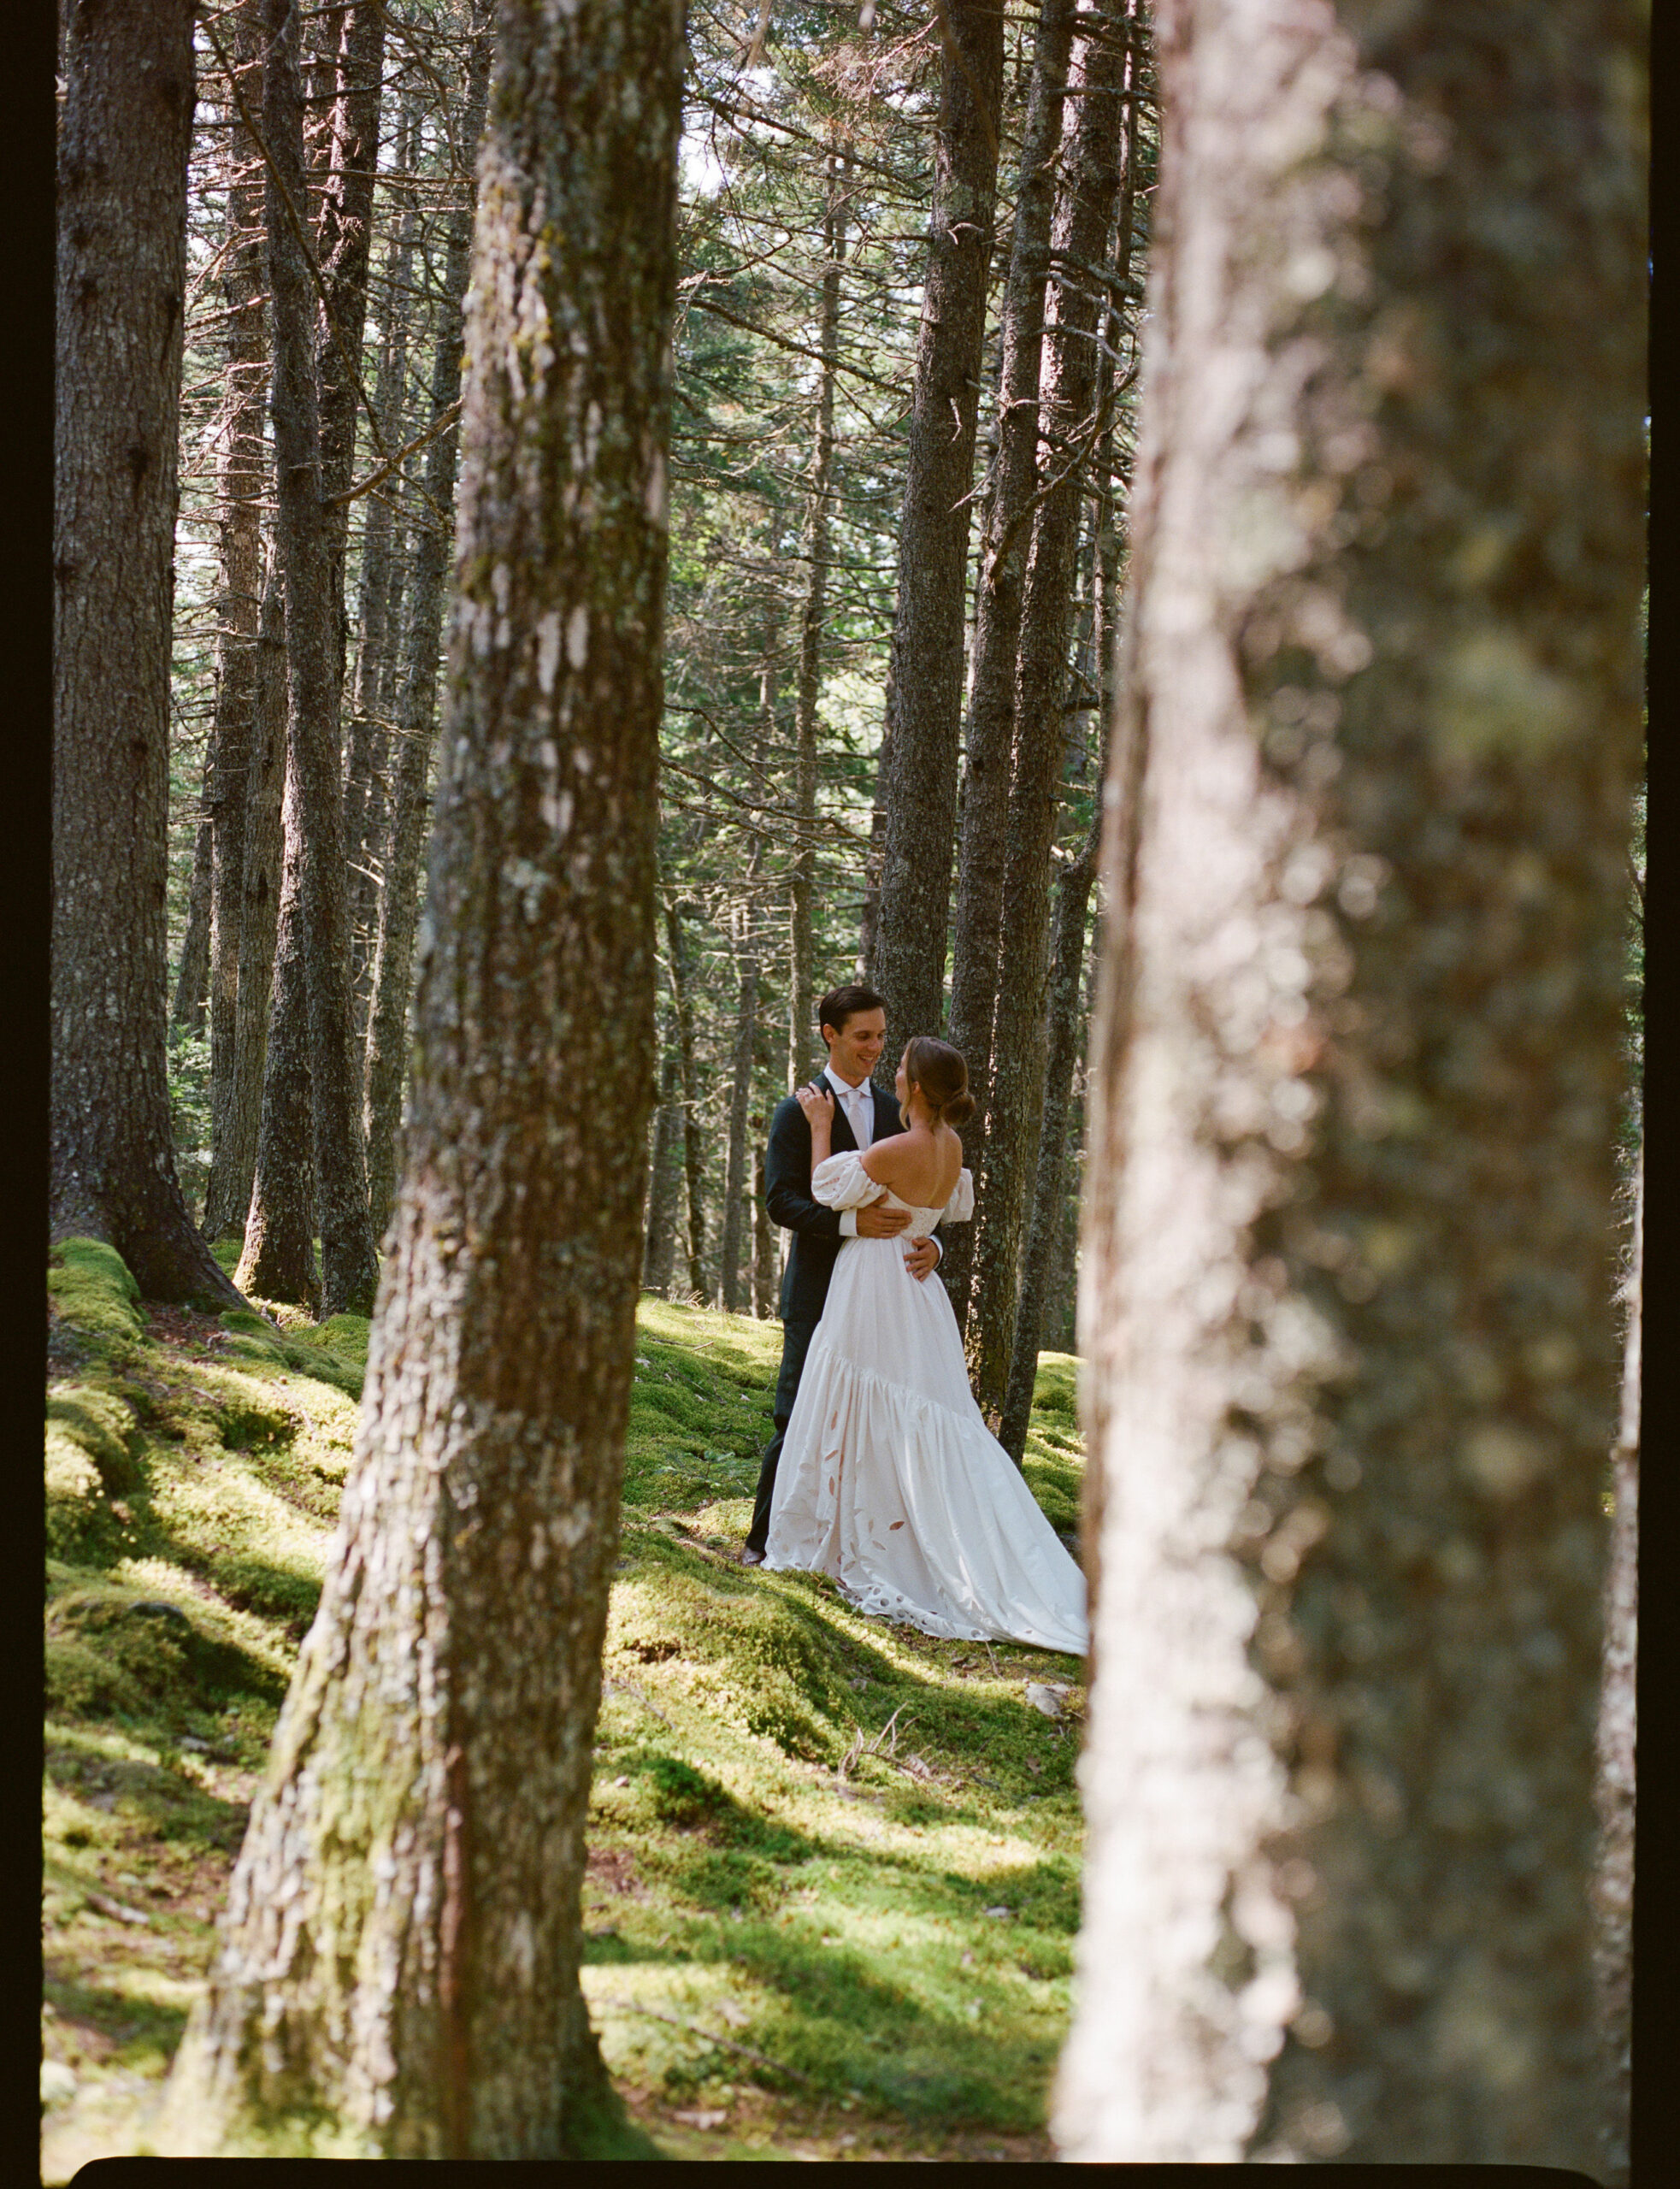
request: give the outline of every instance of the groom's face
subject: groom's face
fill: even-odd
[[[871,1077],[884,1048],[886,1020],[884,1009],[876,1009],[849,1014],[841,1030],[826,1026],[822,1030],[828,1046],[829,1061],[837,1073],[854,1085]]]

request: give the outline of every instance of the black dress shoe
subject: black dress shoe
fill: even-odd
[[[744,1545],[738,1555],[739,1562],[746,1567],[757,1567],[764,1563],[764,1552]]]

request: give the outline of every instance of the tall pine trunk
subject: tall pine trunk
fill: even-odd
[[[171,628],[186,252],[187,163],[194,100],[192,9],[175,0],[109,0],[69,12],[63,35],[64,99],[59,139],[54,557],[56,588],[50,1224],[52,1237],[87,1235],[109,1242],[149,1297],[238,1304],[238,1297],[194,1227],[175,1171],[168,1088],[166,899]]]
[[[368,1144],[370,1201],[375,1229],[384,1233],[394,1201],[421,870],[427,841],[427,782],[436,731],[438,652],[444,612],[449,543],[424,505],[416,519],[412,569],[406,606],[389,826],[370,979],[372,997],[363,1066],[363,1112]],[[449,227],[430,387],[433,426],[455,404],[461,388],[461,313],[468,284],[472,234],[470,211],[455,213]],[[460,429],[451,425],[436,434],[427,451],[423,491],[433,510],[448,511],[455,496]],[[463,132],[466,143],[476,144],[483,125],[490,60],[489,33],[481,31],[472,46]]]
[[[353,994],[363,1044],[379,899],[378,873],[388,807],[382,787],[391,761],[387,710],[404,553],[395,513],[401,481],[395,476],[368,496],[363,524],[357,593],[356,664],[351,693],[345,761],[345,815]],[[410,203],[389,241],[384,264],[385,322],[374,403],[388,448],[401,446],[403,439],[416,215]],[[410,98],[399,115],[395,157],[398,173],[407,174],[413,153],[416,103]]]
[[[661,1054],[660,1099],[654,1125],[641,1286],[663,1297],[669,1295],[675,1268],[679,1197],[681,1188],[682,1118],[679,1058],[675,1041],[668,1035]]]
[[[273,409],[277,508],[275,534],[285,591],[288,687],[286,829],[288,874],[280,910],[280,957],[294,942],[302,963],[312,1104],[316,1217],[321,1242],[321,1314],[371,1312],[378,1272],[351,1047],[339,734],[340,658],[336,631],[333,522],[323,497],[325,476],[311,336],[313,315],[304,215],[306,200],[296,9],[290,0],[264,0],[263,121],[268,160],[265,192],[274,345]],[[270,1052],[280,1030],[284,993],[276,992]]]
[[[794,811],[799,829],[790,877],[789,1086],[796,1086],[809,1077],[820,1038],[815,1023],[812,917],[819,700],[832,532],[834,394],[841,302],[841,269],[846,251],[846,185],[849,165],[840,153],[831,150],[827,162],[828,193],[822,229],[824,253],[818,336],[821,357],[805,538],[808,571],[801,620],[795,699]]]
[[[989,1082],[993,1014],[999,979],[999,934],[1023,581],[1031,537],[1032,502],[1038,484],[1039,400],[1056,175],[1074,24],[1075,0],[1044,0],[1039,17],[1021,150],[1010,262],[1004,289],[997,411],[997,450],[976,583],[974,657],[967,723],[952,971],[950,1040],[964,1054],[977,1111],[983,1116]],[[974,1227],[955,1226],[940,1267],[962,1322],[966,1317]]]
[[[1082,1121],[1074,1099],[1074,1079],[1083,1042],[1087,921],[1102,846],[1101,786],[1106,779],[1110,729],[1115,705],[1114,664],[1119,600],[1120,550],[1114,475],[1115,435],[1111,423],[1098,440],[1092,550],[1092,646],[1099,720],[1099,800],[1086,843],[1058,876],[1043,1032],[1043,1086],[1032,1198],[1015,1308],[1014,1326],[999,1438],[1019,1466],[1023,1460],[1036,1379],[1042,1328],[1056,1290],[1058,1260],[1072,1264],[1069,1195],[1069,1167],[1081,1144]],[[1111,392],[1114,358],[1105,355],[1099,365],[1099,404],[1106,408]],[[1117,350],[1117,315],[1105,316],[1105,337],[1109,351]]]
[[[610,2151],[614,2109],[579,1983],[584,1833],[632,1366],[653,1024],[655,843],[681,20],[672,0],[582,0],[572,13],[501,9],[492,119],[481,154],[447,717],[419,985],[410,1150],[372,1342],[361,1427],[319,1613],[303,1651],[233,1880],[215,1967],[176,2060],[158,2143],[166,2151],[299,2146],[387,2157],[564,2158]]]
[[[690,985],[681,912],[674,897],[667,897],[664,911],[683,1111],[683,1159],[687,1238],[687,1282],[690,1298],[703,1303],[708,1295],[704,1275],[705,1238],[703,1159],[700,1130],[700,1089]]]
[[[206,783],[213,834],[209,931],[210,1154],[203,1229],[211,1240],[244,1221],[244,1203],[230,1213],[229,1174],[239,1080],[239,981],[251,780],[255,762],[258,640],[263,593],[262,503],[268,464],[262,427],[268,363],[262,305],[265,286],[260,158],[230,85],[224,109],[227,251],[221,287],[227,316],[227,419],[218,460],[220,599],[213,744],[216,766]],[[247,3],[234,15],[231,65],[245,79],[239,96],[251,104],[261,44],[253,9]],[[244,1165],[245,1197],[248,1201],[251,1169]]]
[[[1023,584],[1017,680],[1017,731],[1011,773],[1001,883],[998,1005],[976,1179],[972,1292],[964,1334],[976,1399],[987,1413],[1004,1407],[1013,1338],[1023,1223],[1040,1128],[1052,853],[1067,742],[1066,699],[1082,516],[1094,440],[1100,438],[1097,334],[1106,321],[1108,299],[1092,269],[1108,264],[1121,189],[1136,154],[1136,107],[1126,100],[1140,75],[1141,0],[1105,0],[1098,22],[1084,37],[1076,68],[1077,109],[1053,236],[1059,282],[1047,339],[1042,404],[1046,475]],[[1119,263],[1114,277],[1124,281],[1129,267]]]
[[[345,612],[345,570],[350,505],[342,499],[352,481],[379,145],[386,23],[385,0],[350,0],[339,10],[335,94],[331,115],[330,150],[317,226],[317,253],[322,293],[315,325],[315,375],[319,395],[320,484],[326,510],[336,676],[340,692],[345,680],[348,628]]]
[[[743,1296],[742,1277],[745,1266],[750,1291],[752,1250],[751,1200],[751,1158],[748,1128],[756,1041],[758,991],[758,963],[754,941],[752,912],[747,908],[738,914],[736,959],[740,982],[728,1117],[723,1228],[720,1252],[719,1303],[726,1313],[740,1313],[751,1300]]]
[[[964,601],[979,385],[994,224],[1005,16],[993,0],[950,0],[939,14],[943,42],[934,190],[906,454],[895,614],[875,805],[883,824],[870,977],[887,1000],[889,1050],[941,1027],[964,680]]]
[[[212,1159],[207,1186],[203,1231],[211,1241],[245,1231],[251,1201],[261,1130],[283,861],[282,813],[287,694],[282,589],[272,563],[263,584],[253,667],[236,946],[234,1032],[227,1083],[213,1113]]]
[[[1165,0],[1157,19],[1164,120],[1132,530],[1129,657],[1105,851],[1109,923],[1093,1056],[1081,1349],[1087,1360],[1094,1671],[1082,1775],[1089,1831],[1076,2021],[1062,2064],[1055,2134],[1076,2162],[1404,2160],[1597,2168],[1589,1883],[1606,1520],[1600,1503],[1617,1385],[1612,1148],[1621,1098],[1625,859],[1640,740],[1638,622],[1643,538],[1643,21],[1624,0],[1559,0],[1544,25],[1516,0],[1383,12],[1265,0],[1243,13]]]
[[[196,827],[181,954],[171,1013],[172,1027],[180,1033],[197,1034],[203,1031],[210,965],[210,936],[214,855],[213,786],[220,768],[219,742],[214,722],[206,746],[201,816]]]

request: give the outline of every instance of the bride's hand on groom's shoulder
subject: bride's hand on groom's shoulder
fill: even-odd
[[[795,1089],[796,1098],[807,1121],[812,1126],[831,1127],[835,1108],[835,1100],[832,1093],[813,1083]]]

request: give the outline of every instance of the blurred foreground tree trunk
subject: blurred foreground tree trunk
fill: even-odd
[[[875,808],[883,819],[878,898],[865,947],[872,982],[887,998],[888,1053],[895,1059],[911,1035],[940,1032],[964,688],[964,603],[978,397],[994,223],[1004,45],[1004,12],[989,0],[950,0],[939,14],[943,38],[935,180],[907,445],[897,596]]]
[[[1109,923],[1093,1054],[1081,1333],[1087,1368],[1094,1672],[1082,1781],[1089,1830],[1077,2015],[1061,2068],[1055,2134],[1070,2160],[1516,2162],[1595,2171],[1599,2116],[1589,1901],[1606,1521],[1600,1502],[1617,1386],[1612,1151],[1622,1083],[1625,863],[1640,740],[1638,626],[1643,544],[1643,15],[1624,0],[1369,8],[1164,0],[1156,20],[1164,110],[1123,681],[1105,850]]]
[[[1636,1797],[1639,1502],[1642,1312],[1643,1151],[1636,1183],[1631,1265],[1624,1290],[1627,1310],[1620,1418],[1612,1466],[1613,1520],[1605,1604],[1605,1635],[1598,1744],[1600,1844],[1595,1885],[1595,1956],[1604,2108],[1599,2170],[1610,2189],[1623,2189],[1630,2176]]]
[[[192,9],[180,0],[109,0],[69,9],[65,25],[59,153],[55,544],[56,599],[50,1227],[53,1237],[85,1234],[110,1242],[150,1298],[242,1304],[194,1226],[175,1171],[167,1076],[166,890],[171,627],[186,253],[187,162],[195,96]]]
[[[447,718],[415,1016],[416,1047],[407,1160],[373,1339],[361,1429],[318,1616],[304,1644],[233,1883],[216,1965],[175,2062],[158,2146],[175,2150],[295,2147],[380,2157],[509,2158],[630,2156],[578,1983],[583,1837],[630,1381],[654,1025],[653,895],[682,15],[671,0],[582,0],[571,13],[503,7],[479,191]]]

